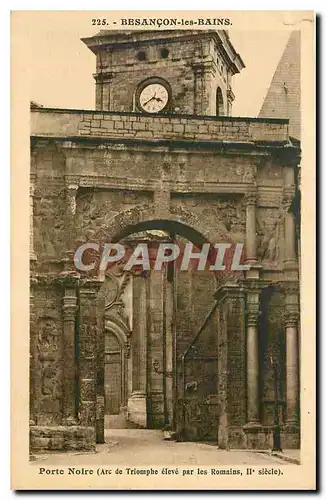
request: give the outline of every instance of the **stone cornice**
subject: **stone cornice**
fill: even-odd
[[[205,140],[193,138],[185,139],[181,137],[174,137],[170,139],[150,139],[101,136],[101,135],[92,134],[70,136],[54,136],[40,135],[36,134],[31,136],[31,146],[34,147],[38,141],[55,142],[71,142],[70,148],[74,144],[86,144],[107,145],[123,144],[129,146],[148,146],[156,148],[163,147],[168,151],[179,148],[187,150],[192,149],[204,150],[213,149],[215,154],[220,151],[222,155],[234,152],[249,153],[253,151],[263,154],[275,154],[284,149],[287,141],[266,141],[260,140],[254,141],[210,140]]]
[[[260,294],[263,289],[265,289],[269,287],[273,287],[275,288],[279,287],[279,283],[277,282],[271,282],[270,280],[256,279],[251,278],[247,279],[242,279],[241,281],[241,285],[246,292],[256,293]]]
[[[298,280],[282,280],[284,281],[279,281],[278,280],[277,285],[281,291],[287,295],[299,295],[300,291],[300,285]]]
[[[97,84],[105,83],[110,82],[112,81],[114,77],[114,73],[112,72],[99,72],[94,74],[93,73],[93,78],[94,78]]]
[[[78,288],[80,280],[80,275],[75,272],[62,272],[58,274],[51,274],[31,273],[30,280],[31,286],[58,286],[64,288]]]
[[[244,290],[240,283],[226,283],[217,289],[213,295],[215,300],[218,302],[223,302],[226,298],[243,297],[244,295]]]
[[[53,113],[58,114],[74,114],[85,115],[85,120],[87,115],[92,115],[96,116],[100,119],[107,116],[136,117],[140,118],[146,116],[142,113],[138,112],[122,111],[118,112],[114,111],[75,109],[67,108],[48,108],[45,107],[31,111],[33,112],[49,114]],[[218,121],[228,122],[267,123],[283,125],[289,124],[289,120],[285,118],[269,118],[237,117],[223,116],[225,117],[218,117]],[[188,119],[205,122],[207,120],[212,121],[216,121],[217,119],[216,115],[207,115],[203,116],[187,114],[164,113],[153,118],[168,118],[175,119],[173,118]],[[288,149],[299,149],[292,146]]]

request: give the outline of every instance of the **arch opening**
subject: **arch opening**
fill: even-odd
[[[127,225],[113,236],[111,242],[116,243],[133,234],[145,231],[151,231],[156,230],[164,232],[171,235],[178,235],[192,242],[197,245],[201,245],[205,243],[210,243],[208,239],[197,230],[183,223],[171,220],[163,219],[154,219],[152,220],[144,221]]]

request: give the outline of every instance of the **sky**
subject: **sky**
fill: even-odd
[[[95,71],[95,56],[79,38],[91,36],[97,32],[98,28],[94,30],[88,26],[83,27],[79,22],[74,26],[70,21],[57,23],[51,15],[42,19],[42,23],[33,25],[33,31],[30,35],[30,48],[29,67],[31,82],[31,99],[47,107],[53,107],[77,109],[95,109],[95,82],[92,75]],[[237,52],[241,55],[246,67],[241,73],[233,77],[233,91],[235,95],[232,116],[248,116],[257,117],[278,63],[284,50],[289,35],[288,31],[249,30],[243,31],[233,29],[229,31],[230,38]]]

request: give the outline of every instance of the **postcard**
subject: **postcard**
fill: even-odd
[[[315,313],[315,160],[314,57],[315,16],[313,12],[188,11],[13,11],[11,15],[12,65],[12,294],[11,391],[12,490],[316,490]]]

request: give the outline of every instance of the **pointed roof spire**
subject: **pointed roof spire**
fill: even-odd
[[[301,88],[300,83],[300,31],[292,31],[282,56],[277,67],[260,111],[259,117],[266,118],[287,118],[290,120],[289,125],[289,135],[294,138],[300,140],[301,124],[300,101]]]

